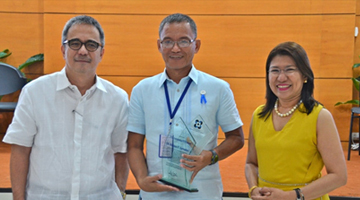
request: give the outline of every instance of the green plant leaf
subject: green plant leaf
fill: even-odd
[[[11,55],[13,53],[9,51],[11,50],[8,49],[6,49],[1,52],[0,53],[0,59],[5,58]]]
[[[35,55],[31,57],[18,67],[19,70],[21,70],[26,67],[36,62],[43,61],[44,59],[44,54],[38,54],[36,55]]]
[[[348,100],[350,101],[342,102],[338,102],[334,105],[336,106],[340,105],[347,104],[359,105],[359,100]]]
[[[349,104],[358,105],[359,107],[360,103],[359,105],[359,100],[349,100],[345,102],[338,102],[334,105],[336,106],[345,104]],[[359,91],[360,87],[360,81],[356,78],[352,78],[352,80],[353,84],[357,91]]]
[[[352,69],[356,68],[360,66],[360,63],[355,63],[352,68],[354,68]]]
[[[360,81],[355,78],[352,78],[353,83],[355,88],[356,88],[357,91],[359,91],[360,85]]]

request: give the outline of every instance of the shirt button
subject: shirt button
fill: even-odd
[[[178,124],[175,125],[178,126]]]
[[[179,88],[178,90],[177,88],[177,92],[180,92]]]

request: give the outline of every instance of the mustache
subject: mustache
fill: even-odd
[[[91,58],[85,57],[76,57],[75,56],[74,61],[79,62],[91,62]]]

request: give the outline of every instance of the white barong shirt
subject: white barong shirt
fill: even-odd
[[[31,147],[30,160],[26,189],[26,200],[51,200],[56,199],[63,200],[67,199],[76,200],[80,199],[93,200],[117,200],[122,199],[120,192],[115,182],[114,172],[115,168],[114,153],[118,152],[125,153],[127,148],[127,133],[126,129],[128,109],[128,96],[125,91],[96,75],[96,83],[82,96],[76,86],[72,85],[66,77],[65,67],[62,71],[43,76],[27,84],[22,90],[13,119],[2,142]]]

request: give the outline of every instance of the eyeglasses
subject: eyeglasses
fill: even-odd
[[[186,39],[182,39],[178,41],[174,41],[169,39],[166,39],[160,42],[164,48],[173,48],[176,42],[178,46],[178,47],[183,48],[189,47],[191,43],[192,43],[196,40],[194,39],[195,40]]]
[[[284,72],[284,74],[288,76],[289,75],[291,75],[298,71],[299,70],[295,67],[287,67],[289,68],[282,69],[276,68],[272,68],[269,70],[269,74],[274,76],[278,76],[282,73],[280,72]]]
[[[85,46],[85,47],[89,52],[93,52],[97,50],[99,46],[103,47],[102,46],[101,44],[91,40],[89,40],[83,43],[78,39],[73,39],[69,40],[66,40],[62,43],[64,44],[68,44],[69,47],[73,50],[79,50],[84,44]]]

